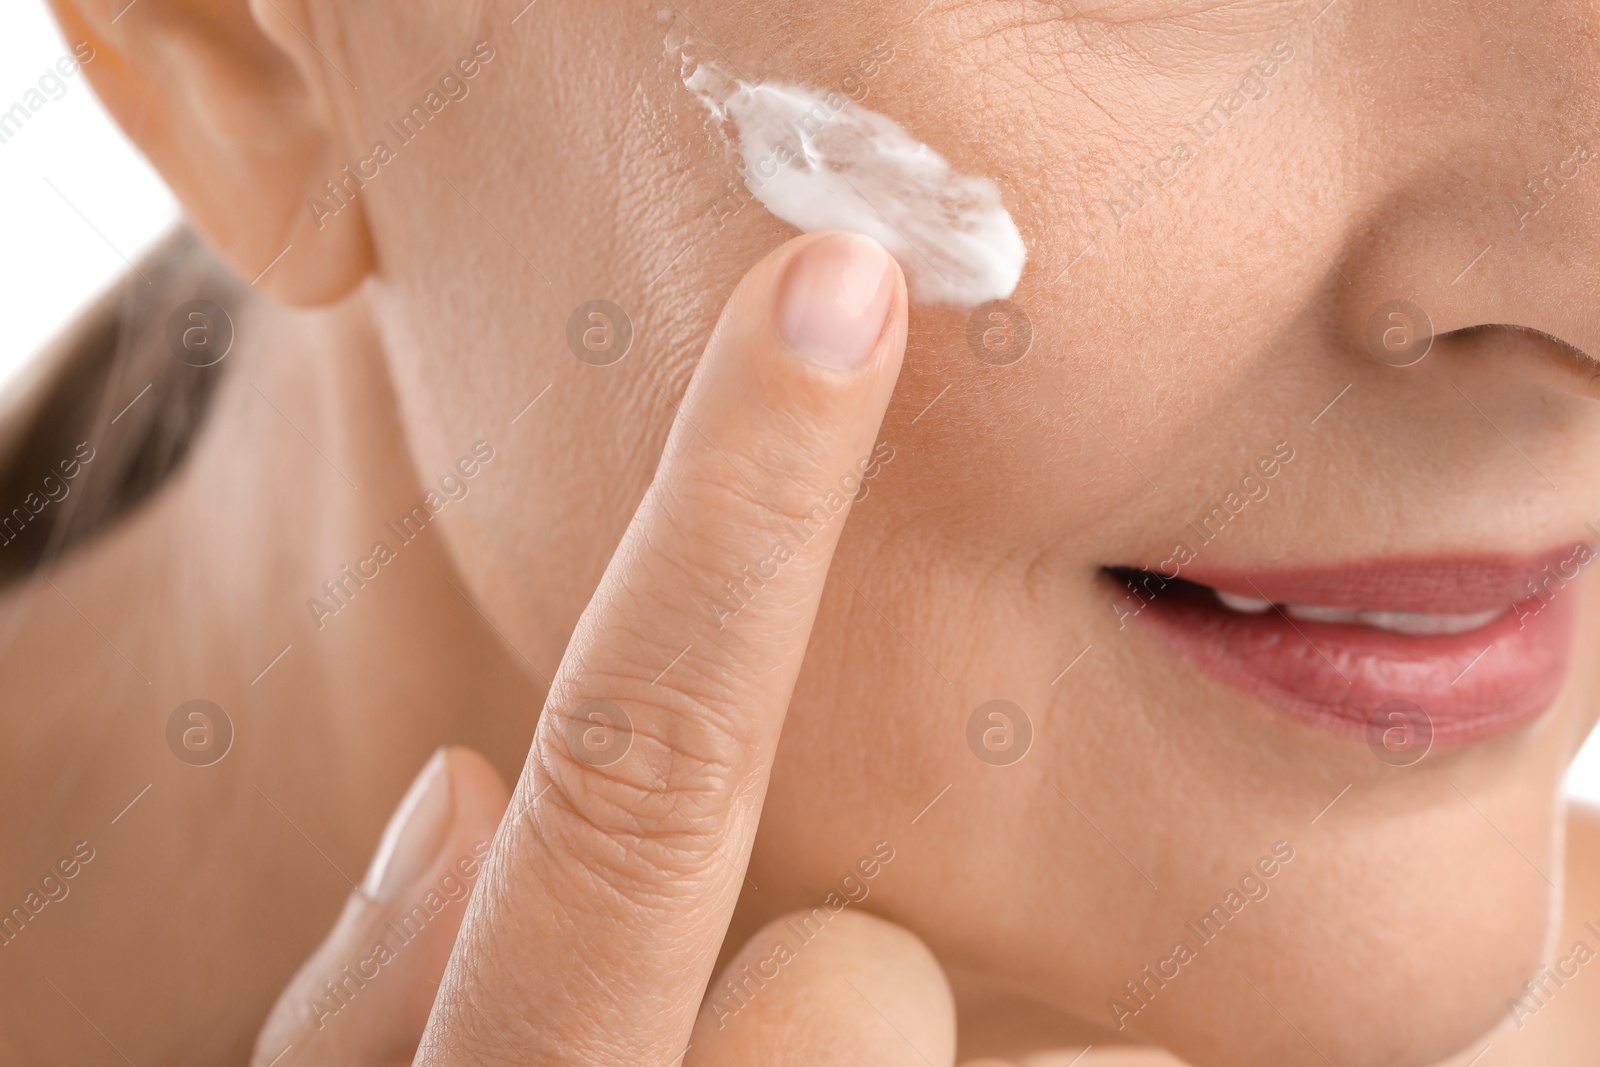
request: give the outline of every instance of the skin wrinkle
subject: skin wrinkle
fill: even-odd
[[[1444,0],[1340,0],[1311,27],[1315,4],[1105,4],[1057,29],[1032,5],[937,5],[911,27],[922,0],[876,5],[846,20],[805,2],[685,5],[694,22],[752,76],[826,86],[880,38],[897,48],[868,103],[997,183],[1036,255],[1017,295],[1036,327],[1028,356],[1001,369],[972,358],[962,314],[913,307],[904,375],[880,437],[897,449],[846,528],[789,716],[730,949],[783,910],[806,905],[880,835],[898,850],[869,907],[915,933],[961,980],[963,1028],[987,982],[1050,1003],[1053,1043],[1105,1041],[1107,1000],[1275,839],[1293,840],[1298,859],[1216,948],[1130,1026],[1202,1063],[1320,1063],[1241,980],[1246,974],[1337,1063],[1435,1060],[1496,1022],[1558,920],[1558,899],[1504,841],[1554,878],[1561,867],[1559,780],[1574,739],[1592,723],[1596,666],[1582,661],[1550,720],[1515,737],[1401,772],[1273,713],[1115,621],[1104,565],[1165,558],[1176,535],[1281,439],[1297,458],[1201,558],[1221,567],[1554,544],[1595,518],[1594,418],[1585,402],[1530,368],[1580,336],[1551,306],[1587,308],[1596,187],[1575,181],[1519,236],[1501,200],[1583,131],[1571,115],[1592,90],[1590,16],[1567,0],[1524,11],[1489,0],[1525,58]],[[138,664],[168,662],[256,727],[238,753],[275,771],[260,784],[344,870],[359,870],[406,778],[441,738],[465,739],[515,774],[544,691],[519,656],[551,673],[653,471],[718,309],[747,265],[791,234],[754,205],[716,226],[705,208],[729,173],[679,86],[651,5],[542,1],[507,31],[516,2],[484,9],[498,56],[465,99],[359,198],[380,267],[340,309],[292,313],[260,300],[262,390],[364,490],[356,495],[251,393],[225,399],[188,469],[110,542],[90,545],[52,576]],[[123,892],[71,898],[48,945],[59,973],[142,978],[83,1005],[140,1062],[180,1062],[201,1020],[261,1015],[346,888],[273,811],[232,819],[212,776],[165,777],[119,826],[143,865],[105,856]],[[178,693],[149,695],[62,603],[0,665],[35,720],[27,752],[43,768],[80,758],[85,773],[52,825],[104,819],[125,803],[129,753],[172,763],[149,731]],[[316,4],[342,33],[315,35],[361,93],[314,56],[303,67],[363,138],[471,35],[470,15],[441,4],[401,8]],[[334,632],[303,637],[303,600],[328,571],[305,562],[415,501],[417,486],[481,436],[497,448],[496,467]],[[1182,173],[1118,226],[1103,205],[1278,38],[1296,55]],[[1488,315],[1520,329],[1445,342],[1412,375],[1375,365],[1363,347],[1367,313],[1398,291],[1457,323]],[[598,823],[684,774],[698,795],[697,758],[653,728],[639,738],[641,763],[583,797]],[[629,357],[608,369],[582,365],[565,350],[566,317],[601,296],[623,306],[637,330]],[[1014,698],[1037,728],[1029,757],[1009,769],[978,763],[960,731],[975,706]],[[207,945],[183,914],[137,912],[130,900],[169,899],[168,871],[216,892],[237,939]],[[218,617],[251,620],[258,643],[203,632],[194,598],[149,577],[178,548]],[[707,873],[723,871],[691,795],[640,830],[668,849],[694,834]],[[682,647],[642,626],[613,679],[639,692]],[[626,823],[572,884],[580,894],[628,873]],[[692,651],[663,682],[704,697],[722,668],[712,649]],[[397,401],[315,377],[318,366],[374,368]],[[106,708],[96,753],[52,723],[83,721],[82,707]],[[50,1019],[49,990],[5,986],[19,1017]],[[378,341],[333,340],[323,332],[333,316],[374,321]],[[49,795],[39,767],[6,767],[18,796]],[[245,203],[231,158],[215,168],[216,199]],[[518,1025],[495,1020],[530,1051],[559,1039]],[[61,681],[37,677],[37,665],[69,658],[82,669]],[[292,637],[295,648],[254,690],[243,685]],[[570,974],[572,991],[593,993],[599,960]],[[153,831],[192,811],[194,839]],[[1074,29],[1092,18],[1108,32],[1086,49]],[[1495,250],[1453,289],[1455,273],[1491,241]],[[1550,492],[1495,426],[1562,488]],[[34,825],[0,843],[26,859]],[[605,1012],[656,1006],[633,989]],[[1313,829],[1307,820],[1350,782],[1354,787]],[[731,729],[740,701],[728,695],[713,713]],[[245,1019],[207,1040],[249,1041]],[[258,561],[263,591],[234,589]],[[160,0],[141,0],[140,18],[167,18]],[[17,1056],[46,1059],[40,1033]],[[244,497],[253,521],[228,525]]]
[[[726,837],[714,833],[668,828],[667,821],[684,818],[679,811],[685,802],[664,806],[656,805],[659,827],[636,816],[637,807],[593,789],[593,767],[563,772],[556,761],[571,760],[546,750],[539,755],[548,804],[529,811],[539,829],[537,851],[566,856],[572,863],[593,882],[584,899],[611,897],[637,905],[659,897],[666,901],[692,898],[697,888],[718,874],[727,860],[721,852],[726,846]],[[654,798],[660,791],[635,783],[615,782],[623,791]],[[658,888],[664,881],[674,888],[664,893]],[[550,817],[553,812],[563,812],[572,819]],[[584,832],[574,835],[572,818]],[[576,790],[567,785],[573,781],[583,784]]]
[[[1065,20],[1045,19],[1033,23],[1019,22],[1002,22],[995,13],[995,5],[989,1],[937,9],[938,17],[958,23],[948,36],[952,43],[948,46],[952,52],[963,52],[977,45],[992,45],[994,53],[1015,55],[1017,50],[1003,48],[1003,40],[1013,34],[1021,34],[1023,39],[1020,51],[1032,63],[1042,57],[1041,40],[1049,44],[1052,37],[1059,37],[1062,20],[1076,29],[1081,26],[1082,17]],[[1093,94],[1086,91],[1074,78],[1067,63],[1068,52],[1058,46],[1055,51],[1061,77],[1065,78],[1071,91],[1088,101],[1108,119],[1115,128],[1126,131],[1126,126]],[[1054,33],[1031,37],[1026,31],[1031,27],[1056,28]],[[1004,114],[1010,111],[1002,104],[991,104],[979,110],[986,113],[992,111]],[[1040,113],[1049,114],[1048,109],[1040,109]],[[1019,85],[1018,91],[1027,91]]]

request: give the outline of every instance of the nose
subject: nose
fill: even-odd
[[[1600,149],[1600,136],[1587,116],[1600,98],[1600,7],[1589,0],[1556,0],[1532,6],[1516,0],[1480,0],[1472,5],[1430,0],[1422,5],[1387,5],[1392,12],[1404,8],[1404,27],[1390,13],[1369,24],[1347,23],[1347,32],[1383,34],[1364,54],[1385,56],[1382,72],[1371,72],[1360,148],[1362,220],[1343,252],[1340,319],[1358,348],[1387,362],[1402,363],[1432,336],[1474,352],[1489,370],[1521,385],[1551,385],[1600,399]]]

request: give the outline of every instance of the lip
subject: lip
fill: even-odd
[[[1466,744],[1506,733],[1537,720],[1554,702],[1566,681],[1578,595],[1569,586],[1596,553],[1588,544],[1575,543],[1538,557],[1388,559],[1310,568],[1185,570],[1165,584],[1138,571],[1144,592],[1122,591],[1132,616],[1118,612],[1126,623],[1142,624],[1215,679],[1254,696],[1271,709],[1341,734],[1371,736],[1381,708],[1400,700],[1421,709],[1432,746]],[[1466,633],[1417,635],[1393,633],[1365,626],[1289,619],[1278,607],[1253,616],[1220,606],[1212,590],[1273,602],[1378,611],[1466,615],[1504,606],[1505,614]]]

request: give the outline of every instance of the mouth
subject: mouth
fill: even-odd
[[[1554,702],[1566,680],[1578,593],[1573,583],[1596,554],[1589,544],[1575,544],[1536,558],[1491,557],[1383,560],[1309,568],[1245,570],[1187,568],[1177,577],[1131,565],[1106,568],[1122,587],[1112,605],[1121,627],[1145,626],[1212,677],[1294,718],[1347,735],[1373,737],[1402,714],[1434,746],[1471,743],[1514,730],[1538,719]]]

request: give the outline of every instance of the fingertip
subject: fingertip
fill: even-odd
[[[375,853],[360,887],[361,894],[372,901],[383,902],[392,899],[433,863],[455,820],[454,797],[455,790],[449,764],[442,749],[433,753],[416,776],[388,820]]]
[[[447,746],[443,750],[450,769],[458,814],[475,813],[490,813],[496,822],[509,803],[512,794],[496,768],[486,757],[474,749],[463,746]]]
[[[778,280],[775,319],[780,338],[791,353],[816,365],[849,372],[866,365],[882,346],[904,280],[894,259],[874,238],[847,231],[827,231],[798,240]]]

